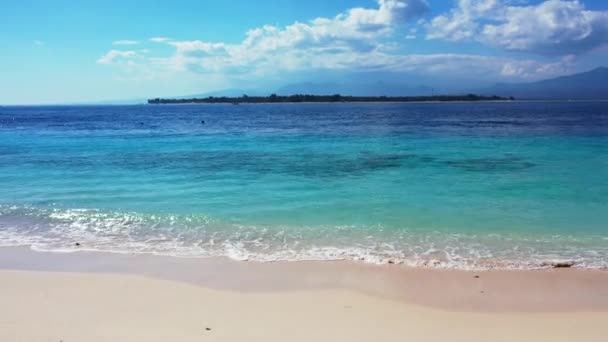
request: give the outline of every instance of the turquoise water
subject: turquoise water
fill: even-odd
[[[351,259],[377,263],[393,262],[411,265],[464,268],[531,268],[553,259],[575,260],[580,267],[608,267],[608,102],[515,102],[511,103],[218,105],[140,106],[0,107],[0,245],[28,245],[37,250],[63,251],[88,250],[155,253],[182,256],[227,256],[241,260],[310,260]]]

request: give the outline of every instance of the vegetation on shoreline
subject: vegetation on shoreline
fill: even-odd
[[[437,101],[441,102],[454,101],[468,102],[481,101],[502,101],[515,100],[511,96],[510,98],[495,96],[484,96],[472,94],[462,95],[413,96],[343,96],[338,94],[332,95],[313,95],[299,94],[287,96],[273,94],[269,96],[253,96],[243,95],[239,97],[222,97],[190,98],[169,99],[157,98],[148,100],[148,104],[180,104],[203,103],[230,103],[234,104],[245,103],[293,103],[316,102],[328,103],[343,102],[433,102]]]

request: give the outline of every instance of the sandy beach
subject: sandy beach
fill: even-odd
[[[183,259],[162,257],[92,253],[74,253],[66,254],[33,252],[23,248],[1,248],[0,256],[0,341],[237,341],[370,341],[410,340],[419,341],[604,341],[606,337],[605,323],[608,318],[608,271],[570,270],[472,272],[410,269],[341,263],[282,263],[264,264],[202,259]]]
[[[0,275],[1,289],[3,293],[0,314],[0,338],[4,341],[241,341],[382,341],[403,340],[428,341],[574,341],[604,341],[606,336],[605,325],[608,315],[600,312],[538,313],[471,313],[444,311],[366,295],[347,290],[300,291],[285,293],[246,293],[212,290],[183,283],[124,275],[3,271]]]
[[[0,6],[0,214],[0,342],[403,342],[608,342],[608,0],[481,0],[153,1],[85,1],[3,0]]]

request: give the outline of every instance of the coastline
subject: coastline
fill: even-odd
[[[84,251],[71,253],[43,252],[34,251],[26,247],[1,247],[0,252],[0,270],[11,271],[128,275],[188,284],[207,289],[240,293],[290,293],[304,291],[343,290],[403,303],[450,311],[465,312],[537,313],[542,312],[608,312],[608,270],[568,268],[564,269],[470,271],[449,269],[415,268],[402,265],[376,265],[346,261],[270,262],[238,261],[221,257],[199,258],[187,258],[141,254],[128,254]]]
[[[243,95],[239,97],[228,96],[212,97],[214,96],[203,97],[181,98],[155,98],[146,100],[148,104],[196,103],[228,103],[232,104],[249,103],[278,103],[289,102],[293,103],[316,102],[330,103],[343,102],[375,102],[379,101],[394,102],[410,102],[433,101],[459,101],[468,102],[484,100],[500,100],[504,101],[514,99],[513,97],[503,97],[494,95],[488,96],[473,94],[447,95],[396,96],[358,96],[334,94],[319,95],[303,94],[280,95],[274,94],[267,96],[253,96]]]
[[[198,341],[202,340],[223,341],[307,341],[316,340],[355,341],[412,339],[418,341],[511,341],[604,341],[605,323],[608,318],[608,272],[588,270],[488,271],[481,272],[411,269],[393,265],[363,265],[346,262],[310,262],[270,263],[238,262],[220,258],[200,259],[83,252],[65,254],[59,253],[35,252],[25,248],[0,248],[0,339],[8,341]]]
[[[503,103],[526,102],[537,101],[535,100],[487,100],[465,101],[451,100],[441,101],[437,100],[421,101],[367,101],[363,102],[351,101],[329,102],[316,101],[298,102],[239,102],[238,105],[295,105],[318,104],[327,104],[331,105],[340,104],[405,104],[438,104],[445,103],[449,104],[460,103]],[[193,105],[234,105],[234,103],[228,102],[187,102],[183,103],[149,103],[133,104],[136,105],[151,105],[170,106]],[[568,100],[559,100],[555,102],[571,102]],[[537,100],[541,102],[545,102],[542,100]],[[595,100],[589,100],[592,102]]]

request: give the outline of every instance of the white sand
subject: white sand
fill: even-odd
[[[517,313],[483,313],[448,311],[415,305],[402,301],[371,296],[348,290],[310,290],[258,293],[235,291],[213,290],[190,284],[131,275],[21,271],[1,270],[0,275],[0,341],[13,342],[25,341],[78,342],[163,341],[410,341],[608,341],[608,312],[593,312]]]

